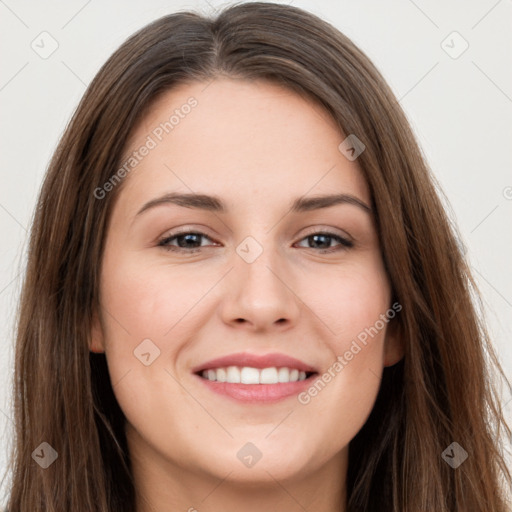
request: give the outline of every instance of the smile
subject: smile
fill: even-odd
[[[200,364],[191,369],[194,378],[198,379],[201,386],[205,386],[214,393],[240,402],[259,403],[273,403],[280,400],[297,395],[311,385],[313,379],[319,375],[318,368],[310,365],[301,360],[286,354],[276,353],[259,354],[244,352],[226,355]]]

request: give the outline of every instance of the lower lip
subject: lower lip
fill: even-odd
[[[269,384],[245,384],[211,381],[196,374],[193,374],[199,379],[212,391],[221,395],[227,396],[241,402],[254,403],[273,403],[297,395],[305,389],[309,387],[317,375],[315,374],[305,380],[285,383]]]

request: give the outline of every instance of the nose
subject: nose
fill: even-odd
[[[221,313],[223,321],[233,327],[248,329],[254,332],[260,332],[271,329],[287,329],[296,324],[300,313],[300,300],[294,291],[294,279],[292,273],[287,269],[282,257],[272,247],[264,247],[263,251],[253,262],[248,262],[237,254],[233,255],[234,260],[232,269],[229,273],[224,284],[224,294]]]

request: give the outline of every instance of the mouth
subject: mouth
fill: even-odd
[[[313,380],[319,375],[317,369],[295,358],[282,354],[257,355],[245,353],[241,353],[214,359],[191,370],[197,379],[211,391],[217,394],[242,402],[272,403],[298,394],[311,385]]]

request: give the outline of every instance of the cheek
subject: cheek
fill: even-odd
[[[127,258],[105,259],[103,268],[101,296],[104,338],[110,377],[113,384],[121,382],[114,390],[126,413],[134,406],[133,396],[144,396],[149,403],[149,397],[156,396],[153,389],[169,389],[178,397],[183,391],[164,370],[168,369],[174,374],[174,364],[187,341],[193,337],[198,324],[197,315],[200,308],[194,307],[212,284],[203,279],[193,279],[190,273],[181,272],[178,266],[155,265],[129,254]]]
[[[310,277],[302,280],[301,294],[305,303],[315,314],[325,328],[325,338],[330,340],[331,348],[338,354],[342,354],[350,348],[351,341],[359,336],[364,339],[364,333],[378,322],[378,330],[382,332],[383,328],[381,317],[389,308],[391,299],[389,282],[380,258],[368,252],[367,256],[338,267],[332,266],[314,275],[314,279]]]
[[[174,330],[187,323],[193,311],[193,306],[198,303],[212,285],[204,272],[182,270],[179,266],[160,264],[156,265],[149,264],[141,258],[127,259],[110,266],[110,270],[104,272],[104,283],[102,296],[105,304],[109,305],[112,314],[117,322],[108,322],[117,333],[122,328],[134,339],[152,337],[159,340],[172,338]]]
[[[307,390],[298,397],[298,401],[315,420],[316,425],[323,425],[325,434],[341,446],[350,441],[363,425],[372,409],[380,386],[383,363],[385,334],[389,319],[386,313],[390,307],[390,286],[379,258],[364,265],[355,265],[341,269],[334,278],[330,275],[314,281],[328,291],[320,294],[321,288],[310,289],[307,303],[322,320],[324,339],[328,345],[331,358],[322,369],[318,378]]]
[[[102,280],[103,327],[109,373],[116,398],[129,423],[137,425],[142,432],[148,428],[146,422],[150,419],[158,438],[163,438],[172,420],[163,409],[166,405],[190,402],[190,398],[178,381],[174,363],[188,340],[192,338],[197,327],[197,319],[194,319],[195,305],[211,285],[202,280],[191,279],[192,275],[181,272],[178,266],[156,265],[128,253],[127,258],[105,259]],[[180,418],[187,417],[185,412]]]

